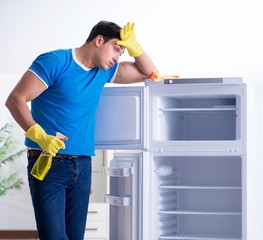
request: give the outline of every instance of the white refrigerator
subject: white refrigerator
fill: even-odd
[[[96,129],[96,148],[122,150],[117,152],[104,172],[109,178],[110,191],[105,196],[105,201],[110,205],[110,240],[246,240],[246,87],[241,78],[194,78],[192,79],[168,79],[157,82],[146,80],[144,86],[128,86],[108,87],[104,88],[97,114]]]

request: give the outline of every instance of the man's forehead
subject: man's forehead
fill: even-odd
[[[124,46],[117,44],[117,40],[115,44],[117,45],[115,46],[117,46],[122,50],[120,51],[124,52],[126,48]]]

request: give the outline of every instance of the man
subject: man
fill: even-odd
[[[109,82],[120,83],[131,83],[140,82],[149,77],[151,73],[158,71],[155,65],[137,41],[134,31],[134,24],[128,23],[122,30],[116,23],[102,21],[94,26],[86,42],[80,48],[52,51],[38,56],[9,95],[6,104],[12,115],[25,132],[25,144],[28,148],[28,178],[39,236],[40,240],[82,240],[84,236],[91,182],[91,157],[94,153],[95,115],[101,93],[105,83]],[[33,177],[30,172],[39,155],[44,150],[53,156],[52,165],[44,180],[40,181]],[[134,62],[117,62],[126,48]],[[69,138],[65,143],[54,136],[58,131]],[[31,111],[26,104],[31,100]]]

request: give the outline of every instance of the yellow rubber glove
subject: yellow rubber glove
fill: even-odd
[[[34,141],[44,150],[50,154],[51,156],[55,156],[59,149],[65,149],[65,145],[63,141],[62,141],[58,138],[54,136],[46,134],[44,130],[38,123],[35,124],[29,128],[25,134],[25,136]]]
[[[127,48],[128,51],[130,56],[135,57],[137,57],[143,54],[144,51],[143,50],[141,46],[136,40],[136,36],[134,30],[134,23],[132,23],[132,25],[128,22],[124,27],[124,28],[120,30],[120,36],[121,40],[117,41],[117,44]]]

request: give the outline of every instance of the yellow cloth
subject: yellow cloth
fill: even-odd
[[[179,78],[179,76],[177,75],[170,75],[162,74],[154,72],[153,72],[151,76],[150,75],[150,79],[157,81],[171,78]]]

